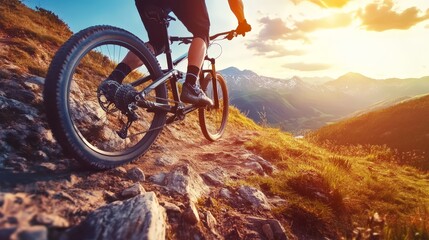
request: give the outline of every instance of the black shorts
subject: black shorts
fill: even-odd
[[[164,26],[153,15],[157,9],[161,9],[166,13],[173,12],[184,25],[188,31],[192,33],[193,37],[197,37],[203,39],[208,45],[209,37],[210,22],[205,1],[206,0],[135,0],[136,5],[139,13],[147,32],[148,32],[149,42],[155,49],[157,55],[161,53],[165,50],[167,32]]]

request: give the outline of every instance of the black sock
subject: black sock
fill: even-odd
[[[197,66],[191,65],[190,64],[187,68],[187,72],[185,82],[192,85],[195,85],[198,78],[198,73],[199,75],[200,70]]]
[[[107,79],[116,81],[120,83],[122,83],[122,82],[124,79],[132,70],[127,64],[120,62],[113,71],[108,77]]]

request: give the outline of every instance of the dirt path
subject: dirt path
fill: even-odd
[[[194,115],[184,121],[169,125],[146,154],[134,162],[112,170],[95,172],[83,169],[75,160],[59,155],[57,159],[44,160],[42,164],[34,159],[19,159],[12,162],[17,170],[0,169],[0,204],[0,216],[6,217],[13,216],[15,220],[11,223],[2,223],[4,227],[30,226],[38,214],[47,214],[58,220],[55,227],[59,229],[57,233],[50,230],[50,234],[54,234],[52,239],[56,239],[64,230],[81,222],[89,213],[102,206],[116,200],[125,200],[121,195],[123,190],[133,185],[133,181],[126,175],[128,170],[137,167],[143,170],[146,180],[140,183],[146,190],[155,192],[161,202],[167,201],[180,205],[187,201],[185,197],[173,194],[161,186],[149,181],[150,177],[162,173],[168,173],[173,169],[182,165],[190,166],[200,175],[221,168],[227,179],[240,180],[252,174],[258,174],[252,168],[246,165],[247,157],[253,154],[245,149],[244,143],[248,141],[259,133],[253,131],[237,130],[229,127],[222,138],[214,143],[205,139],[199,129],[198,122]],[[242,207],[242,213],[238,210],[226,212],[213,206],[208,206],[205,211],[210,209],[218,221],[219,234],[227,234],[235,229],[236,225],[230,225],[231,219],[244,219],[247,209]],[[180,230],[182,226],[173,219],[170,223],[169,237],[175,235],[174,231]],[[226,186],[210,186],[210,196],[218,197],[220,189]],[[255,232],[250,234],[259,235]]]
[[[258,133],[250,131],[241,131],[231,135],[231,129],[227,129],[224,135],[219,141],[212,142],[205,139],[199,129],[191,131],[189,130],[182,131],[191,119],[184,123],[179,123],[179,126],[169,127],[166,134],[160,137],[149,152],[139,160],[132,164],[143,169],[149,175],[155,174],[161,170],[166,171],[170,170],[167,166],[162,169],[156,164],[156,160],[163,157],[172,158],[176,161],[175,164],[189,164],[199,173],[203,173],[212,170],[217,167],[221,167],[227,170],[230,176],[242,175],[243,171],[243,161],[242,156],[250,153],[243,145]],[[171,140],[170,136],[175,136],[176,139]]]

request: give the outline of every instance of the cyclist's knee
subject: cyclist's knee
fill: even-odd
[[[201,42],[199,43],[204,42],[205,46],[208,47],[208,43],[204,38],[200,37],[194,35],[193,39],[194,39],[193,43],[194,42],[196,41],[194,40],[199,40],[199,41]]]
[[[193,35],[194,38],[199,38],[203,40],[205,43],[207,47],[209,44],[209,28],[206,29],[202,30],[201,30],[197,32],[194,32]]]

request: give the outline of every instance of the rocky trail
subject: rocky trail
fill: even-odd
[[[222,139],[213,143],[205,140],[198,127],[197,118],[193,115],[181,122],[167,126],[148,153],[133,163],[107,171],[89,171],[82,168],[77,161],[64,155],[52,135],[45,121],[41,91],[44,79],[29,75],[17,77],[0,77],[0,239],[287,239],[287,232],[275,217],[271,211],[273,207],[286,204],[285,200],[275,196],[266,196],[260,191],[243,183],[246,177],[256,174],[262,175],[271,174],[276,170],[272,164],[246,149],[244,143],[257,135],[256,131],[228,129]]]

